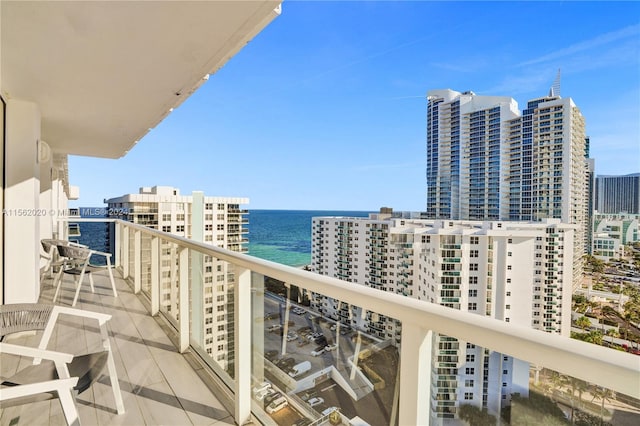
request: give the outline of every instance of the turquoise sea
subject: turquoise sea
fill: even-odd
[[[311,260],[311,222],[313,217],[320,216],[336,216],[367,217],[370,212],[360,211],[330,211],[308,210],[250,210],[248,218],[249,240],[249,255],[291,266],[300,266],[309,264]]]
[[[320,216],[336,216],[367,217],[370,212],[362,211],[333,211],[311,210],[250,210],[248,216],[249,242],[248,246],[249,255],[295,267],[306,265],[311,262],[311,222],[313,217]],[[100,251],[113,251],[108,238],[110,227],[105,223],[80,223],[81,236],[77,238],[78,242]],[[94,211],[103,211],[105,208],[81,208],[81,217],[100,218],[105,214],[90,214]],[[104,263],[104,257],[97,257],[91,261],[99,264]]]

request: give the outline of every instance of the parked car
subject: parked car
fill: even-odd
[[[273,401],[278,398],[283,396],[281,392],[276,392],[274,393],[269,395],[264,398],[264,406],[266,407]]]
[[[301,315],[305,313],[305,310],[301,308],[297,307],[296,307],[294,308],[293,308],[292,312],[298,315]]]
[[[313,342],[317,344],[318,345],[327,345],[327,340],[325,336],[321,336],[314,339],[313,338]]]
[[[309,361],[304,361],[292,367],[288,373],[289,375],[290,376],[294,378],[304,373],[305,373],[311,369],[311,365]]]
[[[316,333],[313,333],[308,336],[308,340],[314,340],[322,336],[323,336],[323,334],[318,332],[314,332]]]
[[[325,351],[325,350],[324,346],[320,346],[311,351],[311,355],[313,356],[317,356],[322,355]]]
[[[300,327],[298,330],[297,329],[298,333],[304,333],[308,331],[311,331],[311,327],[307,326],[302,326],[304,327]]]
[[[282,325],[278,324],[275,324],[268,327],[267,326],[267,331],[272,332],[274,332],[278,330],[282,329]]]
[[[272,414],[279,411],[287,406],[288,406],[288,402],[286,398],[283,396],[280,397],[274,400],[267,406],[266,410],[268,414]]]
[[[320,397],[312,397],[314,398],[310,398],[307,402],[311,407],[313,407],[321,404],[324,403],[324,399]]]
[[[304,401],[306,401],[311,398],[317,395],[317,391],[313,390],[307,390],[301,394],[301,399]]]
[[[337,324],[333,324],[330,328],[331,331],[335,331],[337,328]]]
[[[297,345],[297,346],[301,347],[309,344],[310,342],[307,340],[300,340]]]
[[[322,414],[323,416],[331,414],[334,411],[338,410],[338,408],[334,406],[332,406],[322,411]]]
[[[327,351],[332,351],[336,349],[337,349],[338,346],[337,343],[333,343],[326,346],[325,349]]]
[[[289,332],[287,335],[287,341],[292,341],[297,339],[298,338],[298,334],[294,332]]]
[[[253,393],[256,394],[272,387],[271,383],[270,383],[266,381],[256,385],[253,389]]]
[[[263,401],[265,397],[272,394],[276,392],[273,388],[268,388],[255,394],[255,397],[257,401]]]

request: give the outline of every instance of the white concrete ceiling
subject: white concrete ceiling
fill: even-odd
[[[204,82],[205,75],[213,73],[279,14],[279,0],[235,1],[132,1],[114,2],[92,1],[73,2],[43,1],[28,2],[3,0],[0,4],[1,24],[1,89],[4,97],[32,101],[38,104],[42,115],[42,138],[55,152],[117,159],[126,154],[133,145]]]

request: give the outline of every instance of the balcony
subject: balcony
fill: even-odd
[[[327,419],[301,399],[303,383],[328,376],[336,391],[322,393],[325,399],[341,409],[343,419],[359,416],[371,424],[388,424],[395,414],[398,424],[428,424],[436,421],[429,409],[433,401],[431,355],[438,333],[458,339],[449,344],[466,342],[520,359],[530,373],[529,389],[545,393],[549,386],[567,399],[569,385],[552,384],[552,370],[615,391],[615,400],[603,399],[606,420],[615,423],[618,415],[638,419],[640,407],[633,398],[640,398],[640,357],[416,300],[269,262],[122,221],[114,221],[118,298],[111,297],[107,276],[96,275],[97,292],[93,295],[86,286],[81,293],[80,308],[113,314],[111,332],[127,413],[118,417],[111,406],[106,381],[99,381],[92,397],[77,398],[81,418],[85,423],[160,424],[213,423],[217,421],[242,424],[249,420],[266,424],[290,424],[304,417],[322,424]],[[398,321],[402,331],[399,347],[356,330],[343,335],[314,315],[296,315],[290,310],[296,305],[288,298],[265,292],[265,277],[277,279],[369,312],[367,316]],[[267,331],[268,326],[280,324],[286,337],[289,327],[307,324],[307,320],[338,344],[335,350],[314,358],[308,354],[311,349]],[[60,423],[59,404],[55,401],[4,410],[0,419],[4,425],[19,417],[19,424]],[[206,282],[196,273],[199,265],[219,264],[226,272],[221,302],[213,305],[213,315],[206,314]],[[289,400],[287,408],[269,416],[252,396],[251,387],[267,378]],[[274,350],[279,358],[293,357],[297,361],[308,360],[313,369],[294,380],[268,358]],[[62,332],[57,340],[58,347],[67,349],[71,343],[86,345],[83,335],[93,330],[80,324],[69,324],[70,330]],[[390,374],[399,380],[386,380],[386,389],[374,389],[374,375]],[[575,403],[593,414],[600,412],[587,402],[598,397],[594,394]],[[42,284],[41,302],[51,301],[50,280]],[[72,295],[67,281],[61,304],[68,305]],[[171,256],[169,275],[161,267],[163,255]],[[221,336],[211,344],[207,339],[214,335]],[[317,392],[332,384],[323,381]],[[362,362],[363,370],[351,368]],[[265,312],[279,313],[266,318]]]

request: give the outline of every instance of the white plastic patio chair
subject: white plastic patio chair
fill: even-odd
[[[75,405],[74,388],[78,382],[78,377],[70,377],[66,364],[72,362],[73,355],[9,344],[0,342],[0,353],[22,356],[36,357],[52,361],[55,366],[56,374],[59,378],[51,380],[41,381],[35,380],[29,383],[17,384],[8,379],[8,385],[4,380],[0,386],[0,409],[58,398],[60,402],[67,425],[80,425],[80,422],[77,409]]]
[[[44,330],[38,347],[38,351],[45,351],[52,336],[55,325],[61,314],[91,319],[98,321],[102,342],[102,351],[81,355],[68,355],[72,358],[63,361],[68,364],[68,370],[61,375],[58,363],[41,365],[41,358],[51,359],[37,354],[34,348],[19,346],[25,355],[34,357],[33,365],[20,370],[17,374],[3,381],[2,385],[22,385],[37,382],[45,382],[74,376],[79,378],[73,385],[73,389],[79,393],[87,389],[101,376],[101,372],[106,364],[115,402],[117,413],[122,415],[125,411],[106,324],[111,319],[111,315],[65,307],[43,304],[10,304],[0,306],[0,338],[10,334],[23,331]]]

